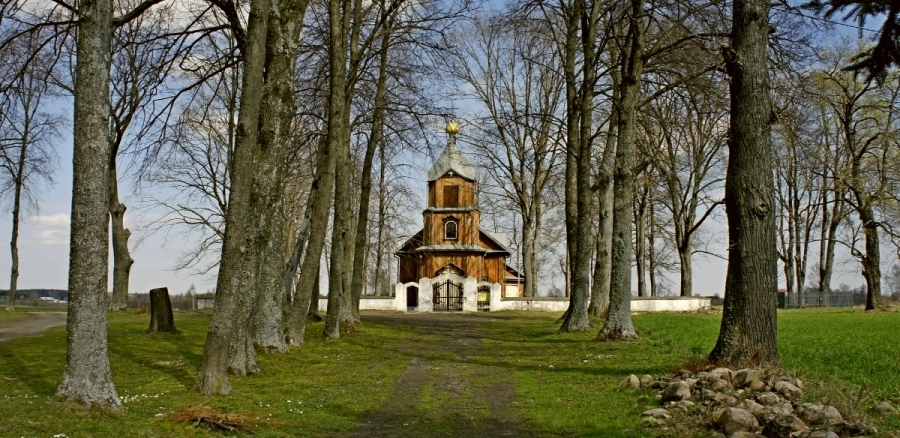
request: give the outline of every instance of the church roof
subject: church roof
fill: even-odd
[[[434,181],[440,178],[450,171],[452,171],[459,176],[472,181],[476,180],[476,174],[475,169],[465,157],[460,149],[456,145],[455,133],[451,133],[447,146],[428,172],[427,177],[428,182]]]

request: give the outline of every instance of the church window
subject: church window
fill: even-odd
[[[445,240],[456,240],[458,237],[458,226],[457,222],[453,221],[449,221],[445,223]]]

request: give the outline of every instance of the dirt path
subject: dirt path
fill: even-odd
[[[27,319],[20,319],[8,322],[0,323],[0,344],[20,337],[37,335],[51,328],[66,324],[66,312],[32,312]]]
[[[484,317],[455,313],[407,314],[363,314],[363,322],[374,322],[415,333],[402,348],[413,356],[394,384],[393,394],[378,410],[361,416],[349,437],[528,437],[532,436],[517,414],[515,399],[515,387],[508,370],[478,362],[476,359],[483,349],[479,325],[485,322]]]

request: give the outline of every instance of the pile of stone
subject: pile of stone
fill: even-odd
[[[832,406],[821,403],[805,403],[803,396],[803,383],[779,370],[771,369],[751,369],[733,370],[726,368],[717,368],[695,373],[685,370],[667,378],[654,378],[649,375],[641,377],[630,375],[620,383],[620,387],[628,389],[651,388],[657,391],[656,399],[660,401],[663,407],[648,410],[642,414],[647,423],[663,426],[674,417],[701,416],[703,425],[715,432],[709,437],[730,438],[772,437],[797,438],[829,438],[871,436],[878,433],[874,427],[862,422],[846,420],[839,410]],[[897,411],[887,402],[881,402],[876,408],[876,412],[885,415],[897,415]]]

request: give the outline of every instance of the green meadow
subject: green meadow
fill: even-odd
[[[452,317],[438,314],[439,320],[386,313],[363,313],[363,324],[337,341],[321,340],[322,323],[310,323],[305,345],[282,355],[259,355],[263,374],[230,379],[234,392],[230,396],[204,397],[192,390],[202,355],[209,313],[176,312],[177,334],[145,334],[150,315],[130,312],[109,314],[109,352],[114,380],[125,409],[120,415],[70,404],[54,395],[65,366],[65,331],[62,327],[0,345],[0,437],[86,437],[325,436],[483,436],[484,431],[506,429],[519,436],[653,436],[658,432],[642,423],[640,413],[657,405],[650,390],[624,391],[617,384],[629,374],[665,374],[708,353],[716,340],[721,314],[642,314],[633,316],[640,339],[634,342],[600,343],[591,341],[597,332],[556,334],[558,314],[513,312],[483,313]],[[900,420],[877,418],[869,410],[878,401],[900,402],[900,312],[865,313],[859,309],[779,311],[779,349],[784,367],[803,380],[808,400],[826,400],[840,409],[869,415],[879,430],[900,430]],[[200,411],[221,414],[223,428],[190,416]],[[0,325],[13,318],[2,314]]]

